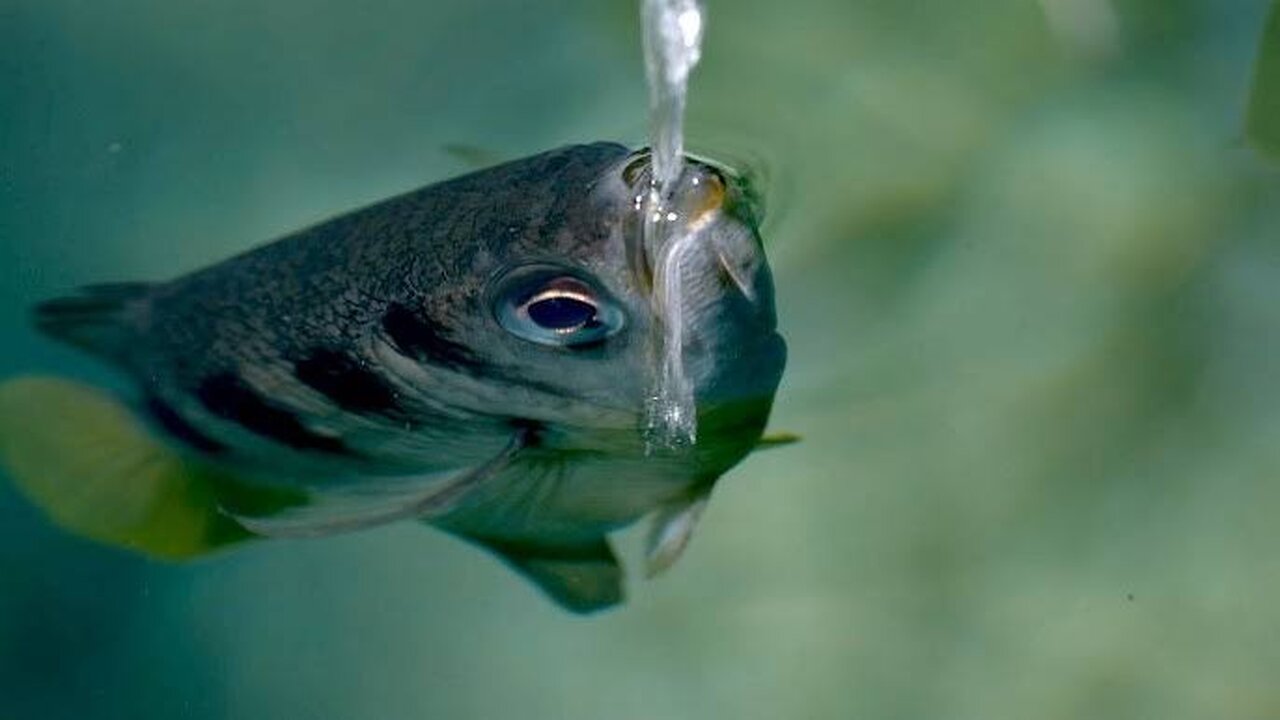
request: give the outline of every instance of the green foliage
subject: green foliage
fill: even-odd
[[[1247,133],[1250,140],[1259,150],[1280,162],[1280,0],[1273,2],[1263,34],[1255,71],[1254,82],[1247,120]]]

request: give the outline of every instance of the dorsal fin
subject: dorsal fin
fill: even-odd
[[[127,318],[131,307],[150,292],[152,284],[140,282],[126,282],[90,285],[80,288],[77,295],[49,300],[35,307],[35,324],[40,331],[52,337],[104,358],[114,360],[121,356],[130,341]]]

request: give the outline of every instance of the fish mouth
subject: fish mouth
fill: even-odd
[[[701,159],[685,156],[680,176],[664,193],[653,182],[651,151],[643,147],[630,156],[621,172],[622,179],[630,190],[638,226],[630,233],[629,252],[632,267],[644,290],[653,296],[661,274],[659,268],[672,253],[678,251],[673,245],[683,244],[690,248],[701,242],[696,236],[709,236],[709,249],[720,270],[749,301],[755,303],[759,297],[753,285],[754,266],[759,264],[759,251],[748,219],[739,217],[734,213],[735,177],[729,172]],[[715,227],[718,220],[726,221]]]
[[[687,157],[677,179],[669,187],[657,188],[652,177],[652,156],[644,149],[627,159],[620,174],[633,200],[633,212],[627,240],[630,263],[642,291],[647,295],[654,320],[652,341],[655,375],[647,406],[646,447],[671,449],[689,447],[696,443],[697,399],[707,371],[697,363],[686,368],[686,343],[706,351],[709,338],[698,330],[711,322],[716,326],[715,335],[772,332],[775,326],[770,279],[762,248],[749,213],[735,212],[735,177],[704,161]]]

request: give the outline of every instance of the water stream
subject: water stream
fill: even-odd
[[[700,0],[641,0],[643,46],[649,93],[651,165],[651,180],[647,198],[640,203],[644,218],[644,247],[655,248],[653,303],[660,326],[656,344],[656,370],[647,412],[646,433],[649,450],[677,448],[692,445],[696,439],[696,408],[692,387],[683,364],[682,286],[680,267],[691,237],[681,231],[685,224],[671,199],[683,171],[683,124],[689,74],[700,58],[705,14]]]

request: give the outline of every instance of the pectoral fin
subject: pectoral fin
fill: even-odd
[[[0,384],[0,460],[19,488],[57,524],[80,536],[167,559],[189,558],[252,536],[219,511],[211,475],[159,443],[123,405],[92,388],[55,378],[23,377]]]
[[[800,436],[792,433],[782,432],[778,432],[762,436],[757,442],[752,451],[765,450],[788,445],[801,441]]]
[[[675,563],[683,553],[708,502],[710,490],[683,500],[671,503],[658,510],[651,523],[647,542],[646,565],[646,576],[652,578],[663,572]]]
[[[473,538],[467,538],[493,551],[510,566],[539,587],[554,601],[569,611],[582,614],[594,613],[617,605],[623,601],[623,573],[610,546],[604,536],[571,545],[548,545],[504,542]]]

